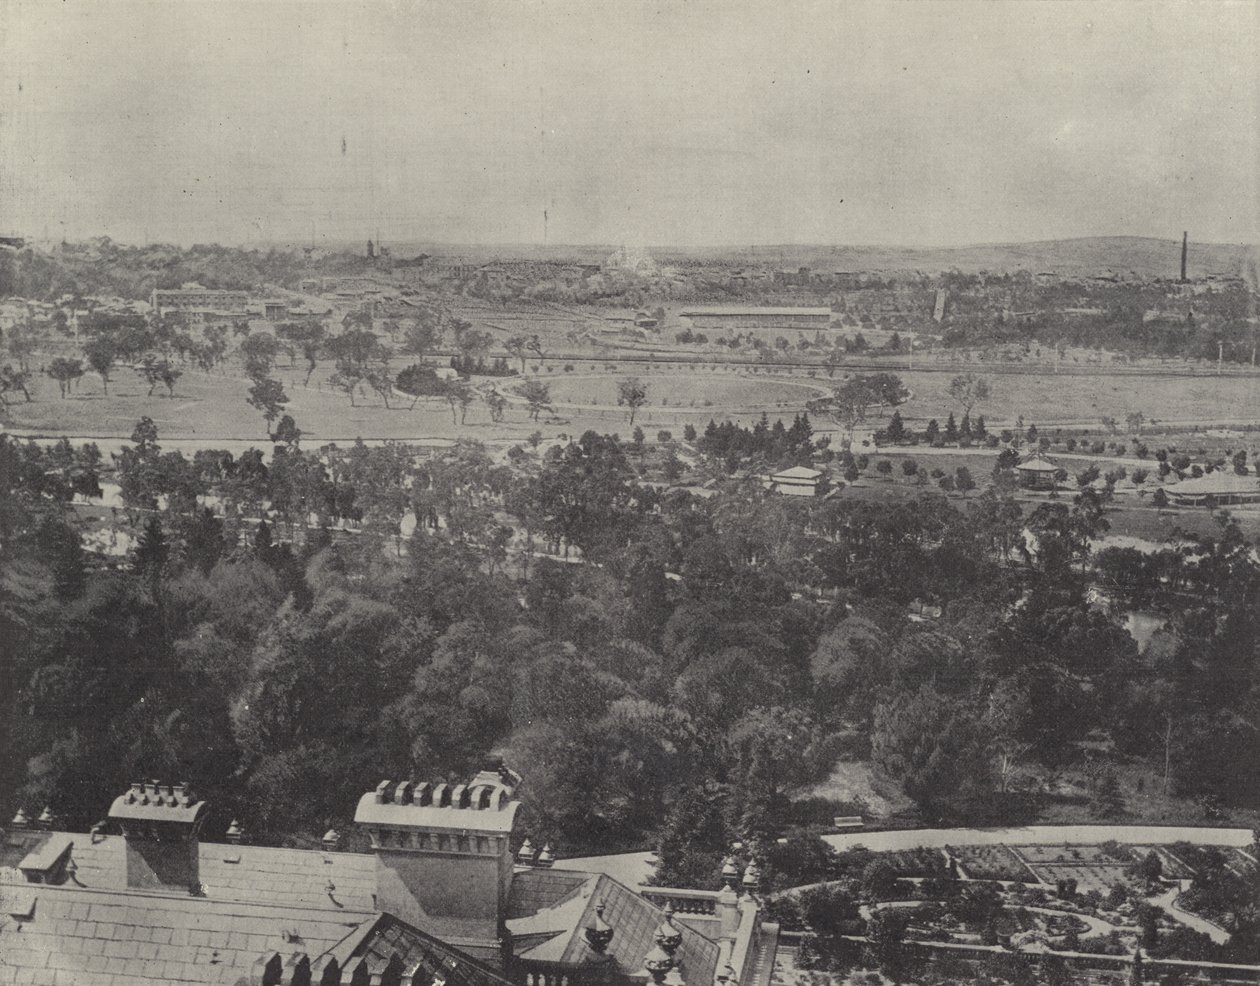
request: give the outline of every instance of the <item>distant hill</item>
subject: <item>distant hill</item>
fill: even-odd
[[[919,271],[931,273],[954,269],[965,272],[1031,270],[1073,275],[1134,273],[1143,277],[1178,276],[1181,240],[1117,236],[931,248],[875,246],[781,245],[718,248],[648,247],[648,252],[660,262],[718,262],[792,269],[806,266],[816,270],[886,272]],[[395,256],[410,256],[419,253],[461,256],[475,262],[508,259],[601,262],[617,245],[448,244],[416,241],[390,243]],[[1190,242],[1189,274],[1196,277],[1211,273],[1242,275],[1253,262],[1252,246]],[[363,246],[346,243],[345,248],[357,252]]]
[[[818,270],[849,271],[922,271],[930,273],[954,269],[965,272],[1030,270],[1064,274],[1133,273],[1146,277],[1179,275],[1181,241],[1141,237],[1093,237],[1089,238],[937,248],[913,248],[870,246],[771,246],[710,252],[733,262],[791,268],[805,266]],[[1250,246],[1230,244],[1207,244],[1190,242],[1188,272],[1192,277],[1213,273],[1241,275],[1249,262]],[[660,251],[663,257],[702,256],[702,251]]]

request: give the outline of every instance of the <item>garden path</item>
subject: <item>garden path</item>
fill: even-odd
[[[1176,899],[1181,893],[1180,887],[1173,887],[1164,893],[1154,897],[1148,898],[1147,902],[1162,909],[1177,921],[1195,930],[1207,934],[1215,944],[1226,944],[1230,939],[1230,933],[1206,919],[1177,907]]]
[[[1026,911],[1047,916],[1062,916],[1066,915],[1078,919],[1089,926],[1089,935],[1108,935],[1117,928],[1104,920],[1094,916],[1067,911],[1033,906],[1024,906]],[[888,907],[915,907],[927,902],[921,901],[894,901],[877,904],[873,907],[868,904],[859,906],[859,914],[864,920],[868,920],[873,910]],[[1013,909],[1013,905],[1008,905],[1006,909]]]

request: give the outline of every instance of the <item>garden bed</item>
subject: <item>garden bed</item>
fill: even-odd
[[[969,846],[955,848],[947,847],[948,851],[956,858],[969,877],[975,880],[988,880],[1022,882],[1034,882],[1037,878],[1036,873],[1011,849],[1003,844],[992,846]]]
[[[1109,866],[1128,866],[1145,853],[1139,853],[1131,847],[1113,844],[1087,845],[1064,844],[1060,845],[1039,844],[1035,845],[1020,846],[1017,851],[1022,858],[1031,865],[1052,863],[1069,865],[1090,864]]]
[[[945,875],[946,861],[941,850],[928,848],[912,849],[878,853],[878,858],[889,863],[899,877],[923,877]]]

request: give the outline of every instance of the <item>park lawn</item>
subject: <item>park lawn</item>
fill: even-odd
[[[593,406],[617,406],[618,384],[629,376],[636,376],[646,385],[648,407],[684,406],[719,409],[764,408],[768,410],[782,409],[790,415],[803,408],[805,402],[825,392],[821,388],[805,381],[756,379],[733,374],[717,376],[683,372],[664,373],[580,374],[549,379],[552,399],[558,404],[575,404]]]
[[[1021,417],[1026,425],[1046,426],[1075,424],[1101,431],[1101,417],[1113,417],[1122,423],[1130,412],[1141,412],[1149,425],[1176,422],[1207,425],[1219,421],[1260,421],[1260,376],[1186,376],[1119,374],[1016,374],[986,373],[983,368],[943,367],[941,371],[902,370],[897,372],[912,396],[897,409],[905,422],[921,429],[931,417],[943,424],[951,411],[960,419],[964,409],[947,392],[953,376],[968,370],[989,379],[993,395],[972,410],[972,415],[983,415],[989,428],[1008,427]],[[868,423],[880,428],[891,414],[891,408],[874,412]],[[845,374],[837,373],[831,383],[841,384]]]
[[[31,387],[32,403],[20,401],[9,406],[6,426],[41,435],[64,434],[77,437],[128,437],[140,416],[151,416],[163,437],[204,440],[207,444],[228,439],[267,442],[267,429],[262,415],[247,403],[249,381],[241,375],[185,371],[175,386],[175,397],[168,397],[161,387],[148,397],[147,388],[131,370],[118,370],[106,395],[97,376],[85,376],[71,398],[60,400],[55,382],[45,377],[34,377]],[[349,442],[358,437],[403,440],[431,437],[445,438],[466,437],[487,441],[521,441],[540,427],[549,438],[561,431],[580,433],[569,421],[550,427],[529,420],[524,407],[509,407],[505,422],[491,424],[486,406],[478,401],[470,407],[464,424],[454,423],[449,405],[439,400],[421,400],[411,409],[411,398],[395,397],[389,410],[375,393],[357,397],[353,407],[344,392],[332,390],[326,382],[332,366],[322,364],[304,387],[305,368],[277,367],[276,374],[290,400],[284,411],[293,416],[309,442]],[[577,423],[603,431],[617,430],[614,422],[624,422],[624,414],[592,419]]]

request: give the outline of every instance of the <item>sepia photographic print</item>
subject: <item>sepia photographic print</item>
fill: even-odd
[[[0,0],[0,986],[1185,986],[1260,982],[1260,2],[830,2],[805,0]]]

